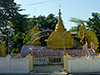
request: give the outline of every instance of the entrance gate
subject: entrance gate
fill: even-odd
[[[34,67],[32,68],[34,68],[34,72],[37,73],[48,73],[49,72],[50,73],[63,71],[62,60],[63,60],[62,51],[60,51],[51,46],[44,46],[39,49],[35,52],[33,51],[35,50],[35,46],[33,46],[33,43],[37,40],[43,37],[47,37],[50,36],[50,32],[52,32],[52,30],[48,29],[47,30],[39,32],[35,34],[31,37],[31,41],[32,39],[32,38],[38,35],[39,34],[47,32],[46,33],[44,36],[43,34],[39,36],[39,37],[34,39],[31,44],[31,48],[30,48],[32,52],[34,52],[34,53],[33,57],[34,56],[33,60],[34,64],[33,62]],[[63,40],[58,37],[54,36],[51,37],[55,37],[59,39],[63,42]],[[49,39],[45,39],[45,41],[51,41],[52,43],[52,39],[48,40]],[[50,48],[47,48],[48,47]]]

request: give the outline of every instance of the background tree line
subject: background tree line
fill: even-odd
[[[24,40],[26,36],[24,35],[28,34],[29,30],[32,29],[38,22],[39,28],[41,31],[46,29],[48,28],[54,30],[58,20],[58,17],[57,17],[53,14],[52,13],[47,16],[41,15],[40,14],[37,18],[35,15],[31,18],[30,17],[29,19],[27,14],[23,15],[18,12],[22,11],[26,11],[25,10],[20,8],[21,6],[21,5],[14,2],[14,0],[0,0],[0,32],[3,34],[5,34],[9,37],[6,40],[6,45],[8,49],[8,47],[10,48],[10,52],[16,52],[14,53],[20,52],[20,50],[24,43],[23,44],[23,40]],[[71,18],[70,22],[71,21],[74,22],[78,25],[76,26],[75,26],[68,30],[71,31],[78,31],[79,27],[80,27],[82,22],[85,22],[87,29],[91,28],[91,29],[97,36],[100,43],[100,14],[98,13],[92,13],[92,18],[89,18],[89,19],[85,21],[80,19],[75,18]]]

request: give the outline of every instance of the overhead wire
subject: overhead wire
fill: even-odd
[[[46,1],[38,2],[30,4],[25,5],[25,6],[29,6],[41,4],[52,2],[59,1],[64,1],[62,0],[53,0],[49,1]]]

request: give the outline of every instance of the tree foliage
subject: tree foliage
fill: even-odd
[[[86,20],[82,20],[78,18],[75,18],[71,17],[70,21],[76,23],[77,25],[81,25],[83,21],[83,23],[86,22],[84,23],[88,22]]]
[[[81,26],[82,25],[77,25],[79,26],[74,26],[69,29],[69,31],[78,31]]]
[[[20,32],[24,32],[24,28],[22,28],[26,25],[25,20],[26,15],[23,15],[19,14],[19,11],[22,11],[24,9],[20,9],[20,4],[17,4],[13,1],[15,0],[0,0],[0,31],[5,34],[7,31],[4,30],[9,30],[8,27],[8,26],[15,30],[15,32],[20,31]]]
[[[44,30],[48,28],[54,30],[55,28],[56,23],[57,25],[58,19],[59,18],[55,17],[55,15],[51,13],[51,15],[50,13],[47,17],[43,15],[44,16],[40,15],[37,17],[34,15],[33,18],[29,18],[27,19],[28,27],[28,31],[37,24],[39,25],[39,29],[42,30]]]
[[[14,0],[0,0],[0,29],[2,33],[6,28],[7,31],[7,27],[11,20],[13,16],[14,16],[19,13],[17,12],[19,7],[18,8],[16,3],[14,3]]]
[[[87,27],[93,31],[96,35],[98,39],[99,43],[99,49],[100,47],[100,13],[92,13],[92,18],[89,18],[87,22]]]
[[[25,31],[27,27],[26,16],[28,15],[22,15],[18,12],[23,10],[24,9],[20,9],[20,4],[17,4],[13,1],[15,0],[0,0],[0,30],[2,33],[7,35],[6,43],[7,47],[9,47],[11,49],[16,48],[16,46],[20,45],[21,41],[22,42],[17,36],[18,35],[21,39],[20,35],[17,34],[21,33],[25,32]],[[17,39],[17,41],[15,44],[15,40]]]
[[[78,31],[81,26],[82,23],[86,23],[87,21],[86,20],[82,20],[78,18],[75,18],[71,17],[70,21],[76,23],[77,26],[70,27],[72,28],[68,30],[71,31]]]
[[[87,22],[87,26],[89,29],[90,27],[92,31],[96,34],[98,35],[96,36],[100,36],[99,33],[100,35],[100,13],[92,13],[92,18],[89,18]]]

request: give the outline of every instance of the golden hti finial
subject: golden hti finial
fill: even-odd
[[[60,9],[61,5],[59,3],[59,11],[58,16],[59,14],[59,20],[61,17],[61,13]]]
[[[84,22],[82,20],[82,26],[84,26]]]
[[[59,14],[58,24],[62,24],[61,17],[61,10],[60,9],[61,5],[59,5],[59,11],[58,16]]]
[[[61,12],[59,8],[59,12],[58,15],[59,13],[59,18],[61,18]]]
[[[61,4],[59,2],[59,10],[61,8]]]

